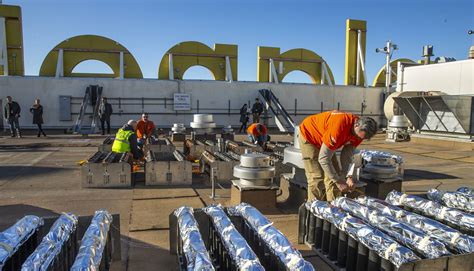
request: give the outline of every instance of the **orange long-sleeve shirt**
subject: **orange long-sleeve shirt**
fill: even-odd
[[[146,137],[150,137],[152,134],[155,128],[155,124],[151,121],[149,120],[146,122],[142,120],[140,120],[137,122],[137,126],[136,133],[138,138],[143,138],[146,134]]]
[[[247,129],[247,133],[250,134],[254,136],[266,135],[268,132],[266,126],[262,124],[260,124],[262,127],[262,133],[259,133],[257,130],[258,123],[252,123]]]
[[[330,150],[336,150],[345,145],[350,144],[356,147],[363,141],[353,134],[353,125],[358,120],[359,116],[349,113],[334,111],[330,111],[310,116],[304,119],[300,126],[300,132],[304,139],[321,149],[323,142]]]

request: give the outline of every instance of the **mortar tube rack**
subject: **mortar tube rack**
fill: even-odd
[[[199,231],[213,262],[214,267],[218,270],[239,270],[230,257],[224,246],[222,241],[209,216],[201,209],[194,209],[194,217],[198,223]],[[230,215],[225,207],[226,213],[232,223],[254,252],[265,270],[286,271],[290,271],[271,250],[264,240],[260,239],[259,235],[253,230],[241,216]],[[170,254],[177,256],[180,271],[187,271],[187,268],[183,251],[183,244],[181,240],[176,216],[172,212],[169,217],[170,239]]]
[[[421,270],[470,271],[472,266],[474,266],[474,253],[453,255],[432,259],[421,259],[417,261],[405,263],[398,268],[391,262],[381,257],[375,252],[353,238],[343,231],[339,230],[335,225],[326,220],[315,216],[311,211],[306,209],[305,202],[299,209],[298,236],[298,243],[307,245],[332,269],[336,271],[411,271]]]

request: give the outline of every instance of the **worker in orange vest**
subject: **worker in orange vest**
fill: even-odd
[[[331,201],[341,195],[342,192],[349,191],[355,189],[354,180],[350,177],[346,177],[353,155],[355,149],[363,140],[372,138],[377,133],[377,124],[375,120],[369,117],[360,117],[354,114],[337,111],[328,111],[305,118],[299,127],[299,131],[298,138],[303,158],[306,176],[308,181],[308,200],[314,199]],[[341,148],[341,168],[339,165],[335,151]]]
[[[268,131],[264,124],[258,123],[253,123],[248,127],[247,132],[248,137],[251,142],[259,145],[263,147],[264,147],[268,139]]]

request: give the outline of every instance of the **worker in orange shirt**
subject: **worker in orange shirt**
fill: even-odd
[[[155,125],[153,121],[149,120],[149,116],[148,113],[143,113],[141,118],[137,123],[136,131],[137,137],[139,144],[144,144],[147,138],[150,138],[154,133],[155,129]]]
[[[266,143],[268,139],[268,133],[267,129],[264,124],[258,123],[252,123],[247,129],[247,134],[250,141],[263,147]]]
[[[355,184],[351,177],[346,177],[353,155],[355,149],[363,140],[372,138],[377,133],[377,124],[374,119],[367,117],[360,117],[354,114],[337,111],[328,111],[305,118],[299,127],[299,133],[298,138],[303,158],[306,176],[308,181],[308,200],[314,199],[331,201],[341,195],[341,192],[349,191],[355,189]],[[335,151],[341,148],[341,168],[339,165]]]

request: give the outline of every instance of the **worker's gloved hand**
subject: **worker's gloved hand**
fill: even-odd
[[[346,192],[350,190],[349,189],[348,185],[344,182],[336,182],[336,185],[338,189],[342,192]]]
[[[352,177],[348,177],[346,180],[346,183],[349,189],[350,190],[354,190],[355,188],[355,183]]]

